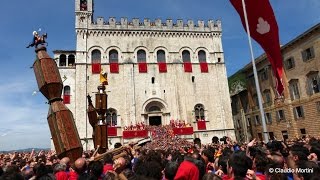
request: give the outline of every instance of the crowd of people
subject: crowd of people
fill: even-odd
[[[145,125],[145,123],[143,122],[137,122],[139,123],[128,125],[130,126],[124,126],[124,130],[126,131],[130,131],[145,130],[153,127],[151,126]],[[170,120],[170,124],[168,124],[173,128],[180,128],[191,127],[193,126],[189,123],[187,123],[183,120]],[[205,120],[200,120],[199,118],[199,121],[203,121]],[[167,126],[168,126],[168,125],[164,125]]]
[[[195,138],[191,143],[177,137],[169,133],[170,129],[159,127],[159,129],[153,129],[159,134],[154,137],[152,142],[138,148],[131,146],[126,146],[132,150],[115,159],[111,153],[103,156],[103,160],[95,161],[93,156],[94,151],[85,151],[82,156],[72,163],[68,157],[59,159],[54,151],[26,152],[22,152],[4,153],[0,154],[0,180],[48,180],[77,180],[75,179],[83,180],[87,179],[94,180],[217,180],[221,179],[226,180],[263,180],[267,179],[276,180],[296,179],[307,180],[315,180],[320,179],[320,171],[318,157],[320,157],[320,139],[312,137],[308,137],[292,140],[289,143],[281,141],[271,141],[267,143],[260,142],[255,139],[248,143],[237,143],[226,137],[220,139],[217,137],[212,137],[212,143],[204,145],[199,138]],[[117,142],[117,148],[122,145]]]

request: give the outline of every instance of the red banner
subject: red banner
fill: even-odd
[[[93,63],[92,66],[92,73],[95,74],[100,74],[101,70],[101,64],[99,63]]]
[[[127,131],[123,131],[123,137],[124,139],[139,138],[143,138],[148,137],[148,131],[146,130],[125,130]]]
[[[158,62],[159,72],[162,73],[167,72],[167,66],[165,62]]]
[[[200,68],[202,73],[208,73],[208,66],[207,62],[200,62]]]
[[[115,127],[109,127],[108,126],[107,131],[108,136],[117,136],[117,128]]]
[[[206,130],[206,121],[197,121],[197,124],[198,130]]]
[[[271,5],[269,0],[246,0],[245,5],[247,16],[248,23],[251,37],[260,44],[262,48],[263,48],[272,67],[274,74],[276,78],[276,88],[279,96],[283,94],[284,88],[282,81],[283,66],[279,40],[279,35],[277,22]],[[230,0],[230,1],[238,13],[241,19],[243,25],[246,31],[247,31],[245,20],[245,15],[243,9],[242,0]]]
[[[66,104],[70,104],[70,95],[63,95],[63,103]]]
[[[192,66],[191,62],[184,62],[184,71],[187,72],[192,72]]]
[[[143,62],[139,62],[141,63],[138,63],[139,69],[139,73],[147,73],[147,63]]]
[[[110,63],[110,73],[119,73],[119,64],[117,63]]]
[[[186,127],[184,128],[173,128],[174,134],[179,135],[192,135],[193,133],[193,127]]]

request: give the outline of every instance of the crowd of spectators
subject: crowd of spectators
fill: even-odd
[[[204,145],[199,138],[195,138],[193,143],[185,143],[173,136],[163,132],[164,130],[158,130],[161,134],[156,137],[153,141],[153,145],[147,144],[140,148],[132,148],[131,153],[121,156],[116,159],[110,154],[105,155],[102,161],[93,161],[93,151],[84,152],[82,157],[73,162],[67,157],[59,159],[54,151],[26,152],[22,152],[4,153],[0,154],[0,180],[48,180],[77,180],[75,179],[83,180],[87,179],[94,180],[204,180],[217,180],[221,179],[226,180],[238,180],[242,179],[263,180],[267,179],[278,180],[294,179],[315,180],[320,179],[320,171],[318,157],[320,157],[320,139],[312,137],[306,137],[285,142],[281,141],[271,141],[267,143],[260,142],[255,139],[248,143],[237,143],[226,137],[220,139],[217,137],[212,137],[212,143]],[[159,143],[164,140],[172,144],[166,148],[162,146],[167,146],[165,142]],[[166,138],[161,138],[162,134]],[[121,146],[118,142],[117,147]]]

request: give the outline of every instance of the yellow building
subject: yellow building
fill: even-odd
[[[284,101],[275,101],[275,79],[269,62],[264,54],[255,59],[259,78],[260,87],[267,126],[270,140],[275,138],[279,140],[290,138],[289,139],[306,135],[319,136],[320,122],[320,81],[319,77],[320,63],[320,24],[317,24],[288,43],[281,47],[284,69],[284,75],[283,79],[285,87]],[[233,118],[235,126],[237,139],[240,141],[247,141],[254,137],[262,140],[263,134],[260,111],[259,110],[257,93],[253,75],[252,64],[250,63],[233,75],[229,77],[229,83]]]

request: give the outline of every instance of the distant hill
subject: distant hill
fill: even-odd
[[[50,148],[25,148],[27,149],[10,150],[8,151],[0,151],[0,153],[4,153],[17,152],[31,152],[32,150],[33,149],[37,152],[38,151],[43,150],[48,151],[46,150],[50,150]]]

